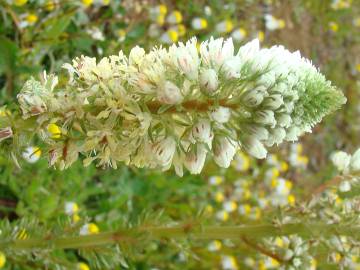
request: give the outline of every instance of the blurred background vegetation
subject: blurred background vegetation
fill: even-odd
[[[308,198],[314,190],[335,175],[335,170],[328,160],[331,153],[338,148],[352,152],[360,145],[358,137],[360,126],[360,0],[218,0],[200,1],[68,0],[0,0],[0,114],[16,108],[16,95],[29,76],[38,77],[42,71],[61,72],[60,83],[65,83],[65,71],[61,71],[61,65],[82,54],[99,58],[118,53],[121,49],[126,53],[137,44],[147,49],[160,44],[164,46],[196,36],[200,42],[212,36],[232,37],[238,46],[258,37],[264,47],[280,43],[292,51],[298,50],[307,57],[337,86],[343,90],[348,99],[347,106],[327,118],[297,144],[285,144],[273,150],[265,161],[257,161],[240,152],[229,170],[220,169],[210,162],[202,176],[185,175],[181,180],[173,173],[164,173],[121,167],[117,170],[104,170],[91,166],[83,169],[81,162],[62,172],[51,169],[41,157],[41,147],[36,141],[29,144],[19,168],[6,158],[0,158],[0,218],[15,221],[35,218],[49,226],[58,222],[59,218],[69,218],[79,228],[87,224],[91,233],[113,229],[130,223],[145,222],[149,216],[152,223],[169,224],[180,222],[195,222],[198,217],[210,224],[254,224],[261,219],[271,219],[277,213]],[[129,250],[120,261],[114,258],[113,263],[94,265],[88,255],[70,250],[54,253],[50,259],[41,261],[28,257],[25,264],[23,258],[4,253],[7,259],[3,269],[55,269],[54,262],[70,269],[121,269],[125,267],[136,269],[277,269],[278,262],[247,243],[224,241],[199,242],[191,245],[185,241],[156,242],[143,246],[141,252]],[[318,269],[336,269],[336,258],[332,261],[318,259],[312,266]],[[27,237],[33,233],[29,227],[25,233],[19,226],[19,237]],[[39,148],[36,155],[30,156],[28,151]],[[359,267],[355,257],[353,262]]]

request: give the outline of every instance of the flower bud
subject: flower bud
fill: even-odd
[[[203,91],[207,94],[211,94],[215,92],[217,90],[219,82],[218,81],[218,76],[215,70],[213,69],[207,69],[203,71],[200,76],[200,84],[202,88]]]
[[[287,128],[290,127],[290,126],[292,122],[291,116],[287,114],[283,113],[278,115],[277,115],[276,119],[279,126]]]
[[[253,125],[247,125],[245,128],[247,134],[253,137],[254,137],[259,140],[267,140],[269,135],[269,133],[267,129],[265,127],[257,125],[251,124]]]
[[[198,174],[201,172],[205,162],[206,158],[206,154],[207,152],[205,146],[201,144],[197,144],[195,149],[193,149],[190,153],[186,154],[186,156],[184,162],[184,166],[193,174]]]
[[[279,108],[284,102],[283,101],[283,97],[281,95],[277,94],[267,97],[263,104],[267,109],[275,110]]]
[[[238,57],[233,57],[225,61],[221,68],[221,70],[225,76],[226,79],[233,79],[240,78],[240,72],[242,65],[241,59]]]
[[[210,115],[213,120],[219,123],[225,123],[229,121],[231,114],[231,112],[229,108],[220,106],[210,112]]]
[[[243,142],[243,146],[244,148],[248,153],[256,158],[260,159],[264,159],[266,157],[267,153],[267,151],[263,144],[258,140],[257,139],[252,137],[247,137]]]
[[[232,160],[237,150],[237,142],[232,140],[232,139],[225,137],[220,137],[215,139],[214,147],[213,152],[214,160],[220,167],[227,168],[229,167]]]
[[[270,135],[268,141],[270,142],[266,145],[271,146],[274,144],[279,144],[283,141],[286,136],[286,132],[284,128],[278,127],[276,128],[275,128],[270,131]]]
[[[201,119],[193,126],[192,131],[192,136],[196,141],[201,142],[207,143],[209,146],[210,148],[213,137],[213,134],[211,130],[211,125],[209,120],[205,119]]]
[[[266,92],[265,88],[261,87],[257,87],[257,88],[247,91],[242,98],[243,104],[249,107],[255,107],[261,104],[264,98],[264,96],[266,93]]]
[[[179,88],[173,83],[169,81],[166,81],[163,86],[164,87],[161,87],[159,92],[158,93],[158,100],[163,103],[168,104],[176,104],[180,103],[183,99],[183,97]]]
[[[274,112],[269,110],[260,110],[262,111],[257,111],[254,116],[254,121],[257,123],[266,125],[270,125],[272,126],[276,124],[275,115],[274,117]]]
[[[171,137],[168,137],[152,145],[151,149],[155,159],[158,161],[159,165],[163,166],[164,167],[168,166],[171,162],[173,158],[176,148],[176,144],[175,140]]]

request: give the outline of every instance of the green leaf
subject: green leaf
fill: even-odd
[[[0,74],[6,72],[12,72],[14,69],[17,58],[18,48],[16,44],[12,41],[5,37],[0,37]]]
[[[49,24],[47,26],[40,36],[46,40],[51,39],[57,39],[66,29],[74,15],[74,11],[70,13],[65,15],[61,17],[57,17],[49,20],[45,23]]]

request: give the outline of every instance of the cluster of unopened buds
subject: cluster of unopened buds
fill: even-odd
[[[266,158],[267,148],[285,141],[294,141],[305,132],[310,132],[312,127],[326,115],[341,106],[346,100],[340,91],[331,85],[308,60],[301,57],[299,52],[291,53],[281,46],[260,49],[258,40],[254,40],[243,46],[236,53],[231,39],[210,39],[197,46],[197,39],[193,38],[187,42],[175,44],[168,48],[153,48],[149,53],[136,45],[127,57],[121,52],[117,55],[103,58],[97,63],[95,58],[82,56],[63,66],[69,73],[70,80],[62,87],[58,87],[58,77],[44,74],[42,81],[31,79],[26,82],[18,97],[24,120],[36,120],[35,132],[46,144],[50,165],[56,165],[61,169],[66,168],[78,159],[80,153],[85,156],[84,166],[97,159],[99,166],[117,166],[117,162],[123,162],[128,165],[167,170],[173,165],[177,174],[182,176],[184,167],[194,174],[201,172],[207,156],[211,156],[219,166],[228,168],[239,148],[258,159]],[[0,140],[11,136],[11,130],[3,127],[0,134],[4,134]]]

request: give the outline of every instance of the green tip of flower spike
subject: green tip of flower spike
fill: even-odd
[[[292,116],[295,119],[299,119],[303,127],[309,126],[312,127],[323,119],[323,117],[339,109],[347,100],[343,93],[334,86],[332,86],[330,81],[327,81],[323,75],[317,72],[309,72],[304,80],[304,91],[299,91],[302,93],[301,97],[296,105],[294,112]]]

